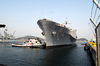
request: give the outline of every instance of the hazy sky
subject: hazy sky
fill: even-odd
[[[77,34],[78,38],[88,38],[86,39],[94,38],[91,30],[88,24],[89,23],[90,23],[91,12],[92,4],[93,4],[92,0],[0,0],[0,22],[1,24],[5,24],[8,29],[8,33],[10,34],[14,34],[13,33],[15,29],[16,31],[14,35],[16,37],[20,37],[28,35],[36,36],[44,38],[41,34],[42,30],[38,27],[37,22],[39,19],[43,19],[46,15],[48,17],[46,18],[51,18],[51,11],[52,13],[52,20],[61,24],[65,22],[66,21],[66,17],[67,17],[67,21],[73,24],[70,24],[71,28],[73,29],[77,29]],[[0,34],[1,32],[3,36],[3,31],[5,30],[0,28]]]

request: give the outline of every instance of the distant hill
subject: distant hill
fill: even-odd
[[[39,38],[41,40],[46,40],[44,39],[39,37],[31,36],[23,36],[25,37],[20,37],[16,39],[35,39]]]
[[[78,39],[76,40],[78,41],[89,41],[85,38],[80,38]]]

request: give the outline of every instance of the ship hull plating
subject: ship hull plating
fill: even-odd
[[[58,23],[52,21],[44,20],[38,20],[38,22],[37,23],[42,30],[44,32],[42,34],[45,36],[46,44],[47,47],[52,46],[56,46],[69,45],[74,44],[74,41],[75,43],[77,36],[76,38],[76,33],[65,27],[64,27],[57,25]]]

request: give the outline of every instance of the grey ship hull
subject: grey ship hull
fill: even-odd
[[[75,32],[70,30],[71,29],[69,29],[65,27],[58,26],[56,22],[51,21],[47,20],[38,20],[38,22],[37,23],[42,30],[44,32],[42,34],[45,36],[46,44],[47,47],[52,46],[56,46],[69,45],[74,44],[74,42],[75,42],[77,37]]]

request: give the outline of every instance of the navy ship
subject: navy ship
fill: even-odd
[[[0,23],[0,28],[5,28],[4,33],[4,37],[0,32],[0,42],[15,42],[15,40],[17,40],[14,36],[15,30],[12,36],[12,34],[8,34],[7,31],[8,29],[4,27],[7,25],[2,25],[2,27]]]
[[[77,30],[72,30],[71,28],[64,26],[66,25],[61,24],[61,25],[58,23],[50,20],[46,18],[43,19],[41,21],[41,19],[37,21],[37,23],[43,32],[42,31],[42,36],[43,34],[45,36],[46,46],[47,47],[62,46],[75,44],[77,38],[76,31]],[[67,20],[65,23],[67,24]]]

